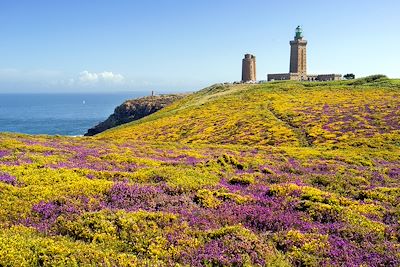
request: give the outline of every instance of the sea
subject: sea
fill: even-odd
[[[148,92],[130,92],[132,93],[81,94],[0,94],[0,132],[12,132],[39,135],[37,134],[54,135],[77,136],[84,135],[88,129],[96,125],[107,118],[112,114],[115,108],[126,100],[148,95]]]

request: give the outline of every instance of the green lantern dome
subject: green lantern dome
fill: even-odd
[[[303,28],[302,30],[301,26],[297,26],[295,35],[295,39],[302,39],[303,37]]]

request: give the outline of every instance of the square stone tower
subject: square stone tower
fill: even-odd
[[[307,78],[307,54],[306,49],[307,41],[303,39],[303,33],[302,29],[299,25],[296,29],[296,34],[294,38],[294,40],[290,41],[291,50],[290,61],[290,68],[289,73],[297,73],[301,81],[302,80],[306,80]]]
[[[245,54],[245,56],[243,60],[242,61],[242,82],[256,81],[256,57],[253,55],[249,54]]]
[[[290,64],[289,73],[268,74],[267,79],[269,81],[291,80],[300,81],[332,81],[341,80],[342,75],[338,74],[329,74],[307,75],[307,52],[306,48],[307,44],[307,41],[303,39],[303,30],[299,25],[296,29],[294,40],[290,41],[291,50],[290,59]]]

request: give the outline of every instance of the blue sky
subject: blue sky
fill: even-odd
[[[347,1],[343,0],[329,1],[316,1],[214,0],[147,0],[139,1],[117,0],[57,0],[1,0],[0,5],[0,92],[101,92],[142,90],[171,91],[187,91],[199,89],[213,83],[240,80],[241,76],[241,59],[246,52],[257,55],[257,79],[265,79],[267,73],[280,73],[288,71],[289,59],[289,40],[293,38],[295,26],[302,25],[308,42],[308,73],[354,73],[358,76],[380,73],[393,77],[400,77],[400,1],[391,0],[375,1]]]

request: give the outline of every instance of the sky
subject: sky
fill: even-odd
[[[1,0],[0,5],[0,92],[107,92],[155,90],[161,92],[191,91],[200,89],[214,83],[237,81],[241,79],[241,61],[245,53],[253,53],[257,58],[257,79],[265,80],[267,73],[286,73],[289,67],[289,41],[293,38],[296,25],[302,25],[307,42],[308,72],[313,74],[332,73],[354,73],[357,77],[381,73],[393,78],[400,78],[400,0],[374,1],[370,0],[300,1],[232,0],[85,0]]]

